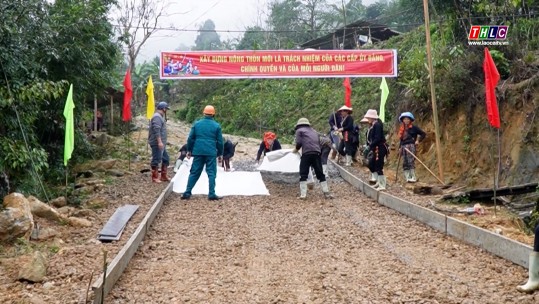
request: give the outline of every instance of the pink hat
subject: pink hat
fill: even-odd
[[[365,115],[364,118],[378,119],[379,117],[376,110],[372,109],[369,109]]]
[[[360,120],[360,123],[368,123],[368,119],[366,118],[364,118]]]

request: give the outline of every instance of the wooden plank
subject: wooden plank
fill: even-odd
[[[125,205],[116,209],[114,213],[109,219],[102,229],[98,235],[98,239],[102,240],[101,237],[115,237],[119,235],[121,231],[125,228],[126,225],[129,220],[138,209],[140,207],[137,205]]]
[[[485,188],[481,189],[475,189],[463,192],[456,193],[442,196],[442,199],[451,199],[461,197],[467,197],[471,200],[491,200],[494,196],[494,190],[489,188]],[[530,183],[526,184],[513,186],[501,187],[496,190],[496,196],[501,196],[522,194],[531,193],[537,190],[538,183]]]
[[[103,274],[101,273],[96,282],[91,286],[94,293],[94,299],[93,303],[97,304],[101,303],[103,291],[105,297],[112,289],[114,285],[121,275],[127,266],[129,262],[137,250],[145,235],[166,199],[172,191],[173,183],[169,183],[169,185],[163,190],[158,198],[139,225],[131,237],[116,256],[111,262],[107,269],[105,284],[103,284]]]

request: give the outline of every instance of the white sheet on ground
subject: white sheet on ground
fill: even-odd
[[[217,167],[216,184],[216,195],[221,196],[240,195],[244,196],[261,195],[269,195],[269,192],[264,183],[260,172],[243,172],[241,171],[225,172],[222,167]],[[183,193],[187,187],[187,183],[192,162],[192,158],[187,161],[184,161],[172,180],[174,182],[173,191],[177,193]],[[209,189],[209,183],[205,168],[192,191],[193,195],[199,194],[208,195]]]
[[[282,150],[272,151],[267,153],[263,160],[261,165],[256,170],[263,171],[277,172],[290,173],[299,173],[300,155],[296,153],[291,153],[292,149],[280,149]]]

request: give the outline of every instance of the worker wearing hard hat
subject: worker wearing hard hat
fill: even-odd
[[[215,108],[209,104],[203,109],[204,118],[195,122],[190,131],[187,142],[188,156],[193,156],[193,161],[186,189],[180,199],[189,199],[191,196],[191,192],[202,172],[205,164],[209,182],[209,187],[208,200],[216,200],[220,199],[215,192],[215,182],[217,171],[217,157],[221,163],[223,152],[223,140],[221,126],[214,120],[215,112]]]

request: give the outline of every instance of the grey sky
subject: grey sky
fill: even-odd
[[[167,31],[163,30],[158,32],[151,38],[146,43],[141,50],[138,60],[139,62],[150,59],[158,55],[162,51],[173,51],[181,45],[192,46],[197,35],[196,31],[205,20],[210,19],[214,21],[217,30],[241,31],[247,27],[263,23],[268,12],[267,5],[271,0],[199,0],[195,1],[179,0],[173,0],[171,5],[168,6],[167,14],[173,16],[162,20],[159,24],[163,27],[168,27],[172,26],[177,29],[184,29],[189,31]],[[243,33],[235,32],[218,32],[222,41],[231,38],[241,37]],[[378,0],[363,0],[363,5],[370,5]],[[340,3],[342,0],[330,0],[331,3]]]

